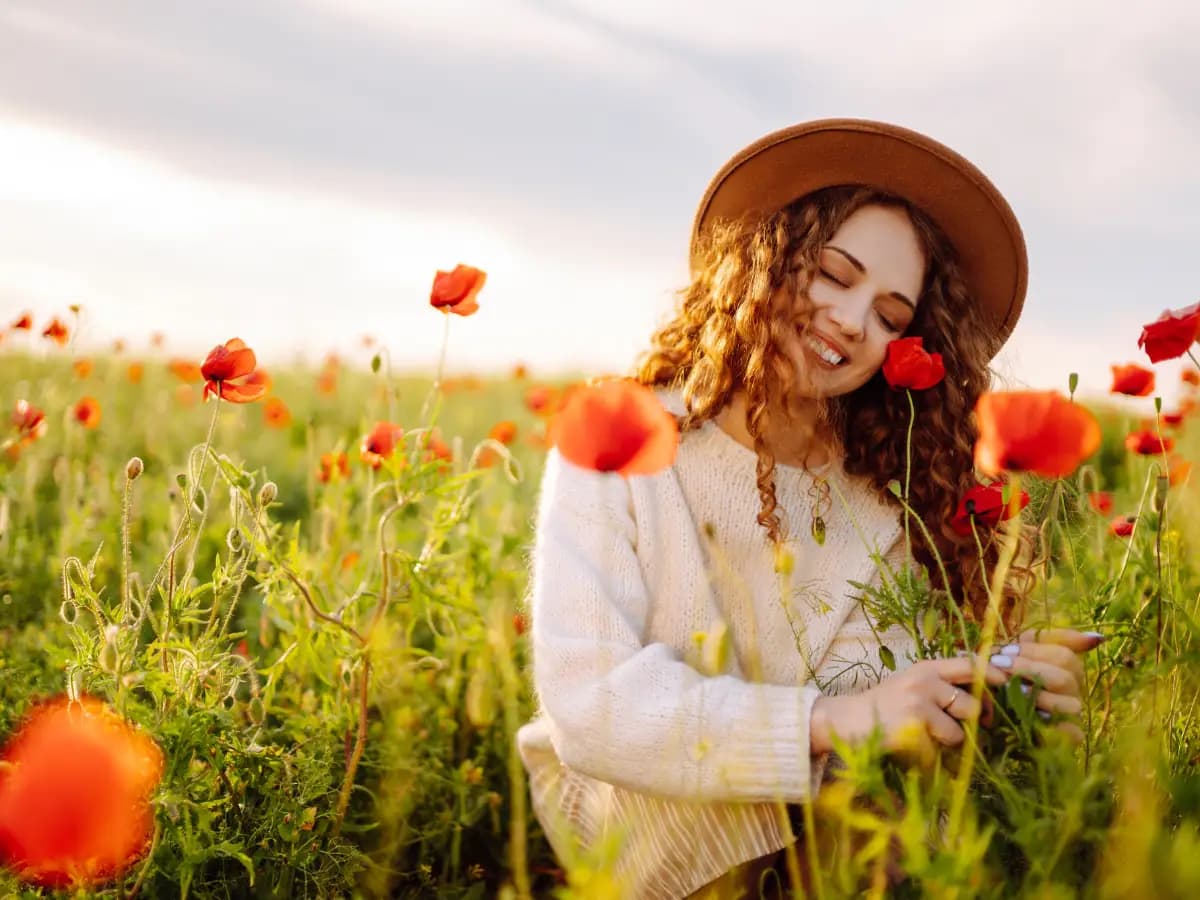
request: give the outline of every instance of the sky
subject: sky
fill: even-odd
[[[774,0],[429,0],[5,0],[0,10],[0,322],[30,308],[40,320],[82,304],[81,346],[104,346],[119,336],[136,349],[161,330],[173,351],[201,354],[231,336],[241,336],[268,363],[337,352],[349,361],[370,359],[361,337],[374,336],[398,368],[430,369],[441,350],[446,319],[427,305],[434,272],[464,262],[489,272],[477,315],[449,321],[448,369],[497,372],[522,361],[534,372],[626,372],[687,281],[687,241],[695,208],[712,175],[737,150],[770,131],[803,120],[835,116],[882,119],[924,132],[968,156],[999,186],[1023,223],[1031,265],[1023,318],[995,364],[1005,387],[1065,388],[1069,371],[1079,372],[1081,394],[1107,392],[1111,363],[1148,362],[1135,343],[1143,323],[1200,299],[1200,77],[1200,4],[1173,2],[942,2],[812,4]],[[1158,365],[1161,394],[1173,396],[1180,365]]]

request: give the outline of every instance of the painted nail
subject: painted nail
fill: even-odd
[[[1032,686],[1027,682],[1021,682],[1019,686],[1022,693],[1027,695],[1032,691]]]
[[[1020,654],[1020,645],[1015,643],[1004,646],[1001,650],[1000,653],[1010,656],[1015,656]]]
[[[1108,635],[1093,631],[1082,632],[1083,635],[1092,639],[1098,642],[1106,639]]]
[[[1001,668],[1011,668],[1013,664],[1011,656],[1000,654],[995,654],[990,659],[991,664]]]
[[[1035,712],[1045,721],[1049,721],[1051,715],[1049,711],[1041,709],[1039,709]]]
[[[968,651],[964,650],[957,650],[955,656],[960,658],[967,657],[971,655]]]

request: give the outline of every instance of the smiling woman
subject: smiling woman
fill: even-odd
[[[555,450],[548,457],[540,498],[533,572],[531,637],[540,715],[517,734],[538,817],[561,860],[621,838],[614,871],[628,897],[734,897],[781,864],[775,855],[795,843],[802,808],[825,784],[835,735],[857,744],[879,727],[885,749],[905,748],[914,733],[925,743],[961,744],[966,721],[980,721],[983,697],[969,693],[975,659],[930,657],[962,645],[944,608],[924,635],[877,620],[852,584],[878,591],[908,564],[923,570],[964,620],[980,623],[988,597],[982,570],[994,572],[1001,545],[992,537],[984,548],[953,526],[960,497],[975,485],[973,408],[990,381],[989,363],[1015,324],[1025,290],[1025,252],[1017,220],[992,184],[962,156],[922,135],[883,123],[828,119],[769,134],[734,156],[708,186],[692,229],[692,276],[674,316],[655,333],[635,375],[675,417],[681,437],[672,462],[663,469],[625,479]],[[1055,653],[1022,642],[982,666],[988,684],[1002,685],[1011,673],[1036,664],[1061,691],[1039,693],[1039,705],[1078,713],[1078,684],[1064,674],[1095,640],[1063,629]],[[1018,563],[999,595],[1004,625],[1014,629],[1030,571]],[[904,504],[924,523],[911,534],[900,522]],[[792,858],[781,881],[809,880]]]

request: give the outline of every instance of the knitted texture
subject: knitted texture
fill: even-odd
[[[794,466],[776,466],[776,490],[794,564],[788,576],[776,572],[776,555],[757,519],[756,456],[710,421],[683,436],[674,466],[660,474],[627,478],[577,468],[551,449],[540,488],[529,603],[537,717],[517,733],[537,815],[557,855],[566,865],[582,849],[615,840],[613,866],[634,898],[683,897],[739,863],[783,848],[782,804],[810,800],[820,788],[828,758],[810,753],[810,709],[821,694],[859,691],[879,681],[879,641],[891,648],[900,667],[911,663],[912,639],[899,627],[876,633],[848,582],[879,583],[875,552],[898,564],[903,543],[898,513],[862,480],[849,477],[835,463],[820,471],[833,493],[822,547],[808,534],[814,476]],[[713,642],[722,626],[728,633],[728,653],[704,652],[698,634]],[[659,391],[666,408],[682,413],[679,394]]]

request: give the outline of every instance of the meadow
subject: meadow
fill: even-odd
[[[0,351],[0,653],[0,743],[40,699],[98,697],[154,738],[162,752],[162,772],[152,797],[153,831],[146,850],[114,877],[75,884],[72,895],[95,897],[620,897],[599,853],[560,867],[533,817],[513,734],[534,713],[526,614],[527,560],[548,421],[568,380],[542,381],[521,367],[504,377],[401,375],[370,345],[355,359],[270,371],[264,398],[252,403],[202,402],[201,359],[177,359],[165,347],[91,355],[17,334]],[[1029,620],[1102,631],[1108,639],[1088,656],[1082,745],[1072,746],[1016,691],[996,699],[1002,722],[966,750],[906,766],[870,746],[843,750],[847,768],[811,811],[836,842],[824,847],[816,896],[882,895],[881,854],[896,846],[906,878],[887,895],[958,897],[1200,897],[1200,566],[1200,478],[1184,461],[1200,459],[1200,415],[1189,409],[1165,425],[1150,395],[1139,409],[1093,404],[1104,433],[1100,449],[1068,478],[1021,480],[1032,499],[1022,518],[1037,528],[1038,587],[1030,602]],[[1144,425],[1172,436],[1173,455],[1132,450],[1127,437]],[[3,872],[0,897],[46,897],[52,890]],[[966,756],[973,760],[964,804],[954,790]],[[1159,378],[1179,378],[1179,366],[1162,366]]]

